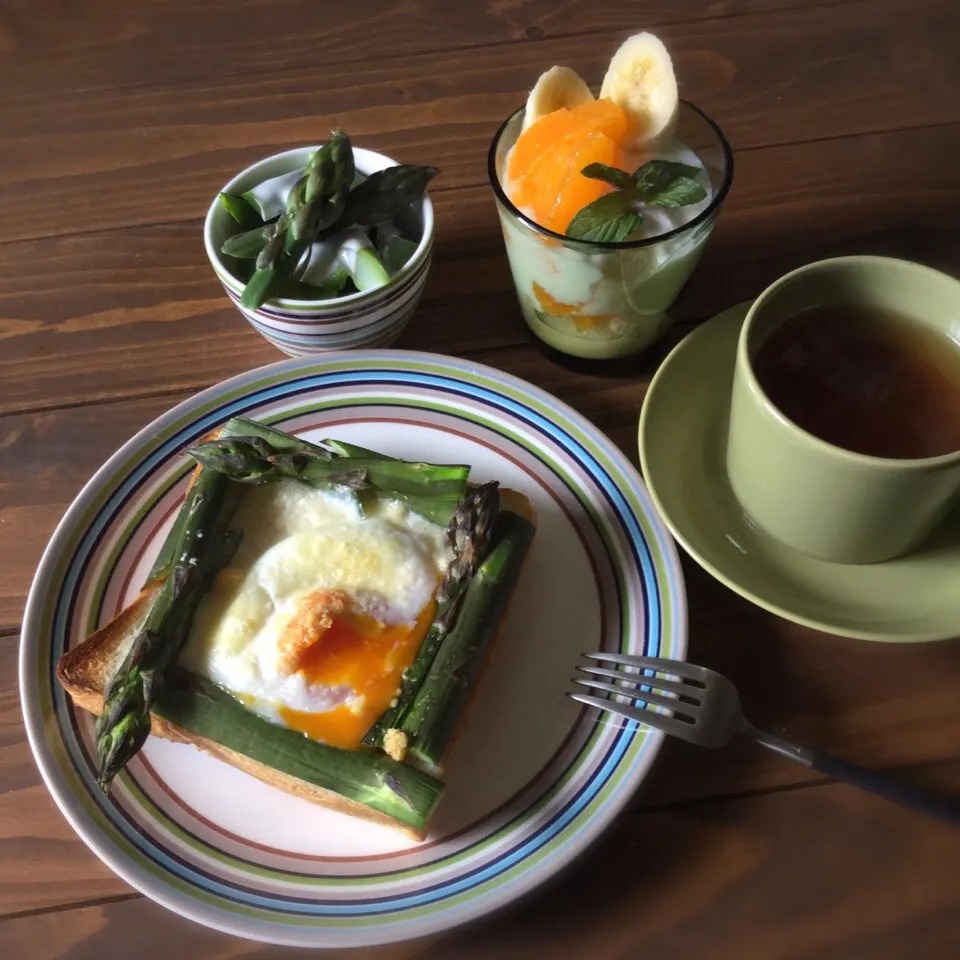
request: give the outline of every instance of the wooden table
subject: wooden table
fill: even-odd
[[[303,0],[5,0],[0,6],[0,598],[0,956],[7,958],[267,958],[286,953],[193,926],[141,897],[103,866],[74,834],[44,789],[23,735],[16,679],[17,638],[24,600],[42,548],[73,496],[106,457],[143,425],[196,390],[278,357],[226,301],[204,257],[200,222],[212,194],[233,172],[268,153],[317,140],[339,123],[361,144],[408,161],[436,163],[437,247],[425,300],[398,346],[465,355],[533,381],[580,409],[635,457],[635,423],[659,348],[631,375],[600,378],[555,367],[528,343],[513,293],[484,165],[490,137],[544,67],[563,62],[597,82],[621,38],[637,28],[655,28],[674,53],[683,93],[720,122],[736,149],[736,181],[704,261],[678,307],[679,330],[753,294],[789,268],[829,254],[881,251],[960,271],[960,72],[960,7],[955,0],[565,0],[395,0],[351,4]],[[960,834],[743,745],[712,754],[670,742],[632,806],[592,851],[548,888],[485,922],[432,940],[355,953],[356,957],[747,958],[947,958],[960,952]],[[960,791],[960,650],[952,643],[908,647],[874,645],[816,634],[759,611],[686,561],[691,612],[690,657],[729,674],[755,722],[931,786]]]

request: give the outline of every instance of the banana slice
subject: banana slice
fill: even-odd
[[[631,124],[628,135],[636,146],[647,145],[656,140],[666,140],[671,136],[676,123],[679,101],[677,84],[670,56],[661,40],[652,34],[644,32],[630,37],[623,43],[612,59],[602,85],[600,97],[612,100],[624,110]]]
[[[563,66],[554,66],[540,76],[529,95],[526,104],[522,129],[525,130],[540,118],[561,108],[572,109],[595,99],[589,88],[582,78],[573,70]]]

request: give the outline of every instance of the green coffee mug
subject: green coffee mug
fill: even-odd
[[[824,560],[852,564],[878,562],[902,555],[918,545],[948,512],[960,492],[960,451],[928,459],[896,460],[854,453],[819,439],[791,422],[772,404],[759,385],[751,364],[761,344],[779,324],[805,310],[835,303],[857,303],[885,308],[956,337],[960,328],[960,282],[930,268],[908,262],[873,256],[852,256],[816,262],[789,273],[764,291],[751,307],[741,331],[737,351],[726,458],[730,484],[745,514],[764,532],[801,553]]]

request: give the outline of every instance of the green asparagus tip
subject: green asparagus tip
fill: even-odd
[[[280,473],[272,461],[273,449],[268,442],[258,437],[239,436],[215,440],[200,444],[188,451],[188,455],[205,467],[223,474],[233,481],[250,484],[258,484],[279,478]]]
[[[236,234],[226,239],[221,247],[221,252],[225,255],[240,259],[256,259],[262,251],[272,239],[274,230],[273,225],[266,225]]]
[[[150,730],[149,714],[145,704],[140,703],[130,708],[115,724],[105,731],[98,740],[98,752],[100,756],[100,763],[97,781],[102,790],[107,791],[116,775],[141,748]]]

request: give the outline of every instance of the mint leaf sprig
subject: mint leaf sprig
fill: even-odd
[[[584,207],[574,216],[567,229],[567,235],[574,239],[603,243],[614,243],[624,241],[643,221],[642,206],[650,205],[672,208],[698,203],[707,197],[705,187],[694,178],[701,172],[700,168],[668,160],[653,160],[643,165],[632,175],[615,167],[600,163],[589,164],[580,172],[586,177],[602,181],[614,187],[615,192],[604,195]]]

